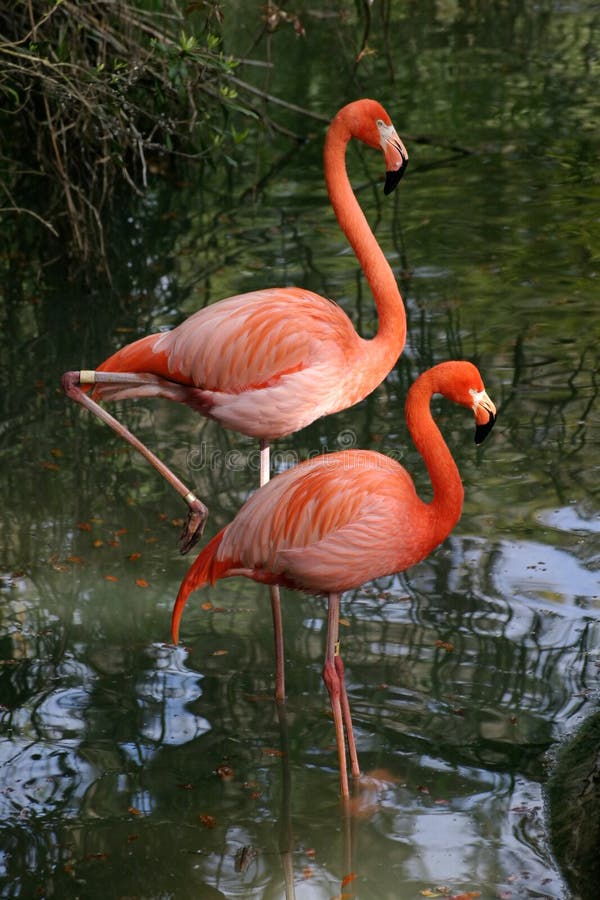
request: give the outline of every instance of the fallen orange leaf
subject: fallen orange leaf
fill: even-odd
[[[96,548],[103,546],[103,541],[100,539],[96,539],[95,541],[94,539],[93,546]]]
[[[90,532],[92,529],[92,525],[88,522],[80,522],[82,523],[78,523],[76,527],[80,530]]]
[[[140,559],[143,553],[139,552],[132,552],[128,557],[130,561],[136,561]]]
[[[67,558],[67,561],[76,564],[80,564],[84,562],[83,557],[77,556],[71,556]]]
[[[201,605],[201,608],[206,611],[211,610],[213,607],[211,602],[207,601]]]
[[[146,580],[139,578],[141,579],[136,579],[135,583],[138,587],[145,588],[149,586],[149,584]]]
[[[141,814],[139,809],[135,807],[131,806],[128,807],[128,812],[133,815],[138,816]]]
[[[349,884],[357,878],[357,877],[356,873],[349,873],[349,874],[345,876],[342,880],[341,884],[342,888],[346,887]]]
[[[118,582],[118,577],[113,575],[106,575],[105,574],[104,579],[110,582]]]
[[[204,814],[200,814],[198,818],[201,824],[206,827],[211,829],[215,827],[216,823],[216,819],[212,815]]]

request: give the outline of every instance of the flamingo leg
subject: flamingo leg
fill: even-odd
[[[87,409],[116,432],[122,438],[137,450],[183,498],[189,507],[188,517],[182,531],[179,543],[181,553],[186,554],[201,537],[208,514],[208,509],[182,481],[144,444],[113,416],[81,389],[81,385],[97,383],[95,382],[144,383],[160,380],[154,376],[123,373],[105,373],[84,371],[68,371],[62,376],[61,383],[64,391],[67,396]]]
[[[339,650],[339,640],[334,661],[336,670],[340,683],[340,699],[343,719],[348,747],[348,751],[353,778],[361,777],[351,716],[350,706],[345,683],[345,678],[344,665]]]
[[[344,730],[344,721],[341,700],[341,685],[336,662],[336,657],[338,653],[338,642],[340,599],[339,594],[333,593],[329,595],[325,662],[323,670],[323,678],[329,694],[333,714],[338,754],[341,793],[343,798],[349,797],[349,791]]]
[[[284,647],[280,592],[278,585],[270,585],[270,595],[274,635],[276,681],[275,688],[275,699],[280,702],[285,700],[285,694]],[[260,439],[260,487],[270,481],[270,446],[268,440]]]

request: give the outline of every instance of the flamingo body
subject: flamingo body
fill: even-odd
[[[221,531],[206,547],[186,577],[182,587],[184,593],[225,577],[244,575],[256,581],[271,583],[319,594],[340,593],[359,586],[374,577],[399,571],[419,561],[429,551],[420,531],[411,530],[399,548],[390,541],[390,521],[404,531],[411,514],[419,507],[426,516],[426,505],[418,497],[408,473],[394,460],[373,451],[349,450],[312,458],[279,475],[269,482],[270,490],[261,489],[245,504],[231,524]]]
[[[130,385],[97,384],[93,398],[107,400],[148,397],[161,397],[182,402],[226,427],[246,435],[270,440],[296,432],[317,418],[352,406],[383,380],[397,359],[397,343],[362,339],[340,306],[314,293],[293,287],[268,289],[235,296],[199,310],[173,330],[146,336],[116,352],[98,367],[98,371],[148,373],[161,380]]]

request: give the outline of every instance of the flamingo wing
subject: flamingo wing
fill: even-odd
[[[152,354],[163,360],[172,379],[211,391],[229,393],[237,393],[269,386],[285,375],[308,367],[321,356],[323,344],[346,344],[357,337],[349,319],[336,304],[308,291],[294,288],[283,288],[258,291],[229,298],[199,310],[174,330],[161,334],[152,347]]]
[[[284,584],[319,593],[342,591],[393,570],[398,561],[398,547],[394,535],[404,526],[410,536],[409,519],[416,503],[420,503],[409,475],[400,464],[386,456],[368,451],[344,451],[312,459],[278,476],[251,498],[225,531],[215,557],[220,569],[227,560],[229,567],[258,580],[277,580]]]

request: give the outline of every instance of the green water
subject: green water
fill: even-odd
[[[92,367],[118,346],[224,296],[276,284],[299,284],[338,300],[365,336],[376,328],[372,300],[328,206],[321,173],[322,125],[296,112],[269,106],[267,113],[309,140],[299,145],[274,132],[244,145],[238,170],[193,170],[185,186],[158,175],[136,210],[114,210],[113,291],[66,281],[60,259],[42,275],[28,266],[27,247],[14,247],[3,266],[2,329],[0,699],[0,897],[114,898],[418,898],[422,891],[514,898],[570,896],[554,861],[544,804],[547,777],[561,743],[598,707],[600,667],[600,425],[598,411],[598,16],[591,4],[373,4],[368,54],[354,71],[348,41],[360,43],[355,7],[343,6],[350,20],[304,13],[305,43],[284,27],[252,52],[276,65],[242,73],[285,99],[326,117],[358,95],[382,100],[411,153],[408,173],[393,196],[383,198],[378,154],[352,149],[347,159],[353,185],[399,280],[410,323],[406,350],[386,382],[363,403],[277,443],[276,469],[319,449],[359,446],[396,454],[426,496],[427,478],[403,425],[405,391],[420,371],[444,359],[466,357],[478,363],[500,416],[483,448],[474,448],[470,414],[436,399],[434,410],[464,478],[466,507],[454,534],[419,567],[344,596],[343,652],[364,783],[350,820],[341,814],[333,730],[321,677],[325,625],[323,600],[283,593],[288,702],[282,716],[273,702],[273,653],[268,592],[247,580],[229,580],[192,597],[184,616],[180,648],[168,644],[170,608],[188,563],[176,550],[184,504],[106,428],[64,399],[57,385],[64,369]],[[211,513],[207,536],[228,522],[257,483],[255,444],[164,402],[117,405],[116,413],[206,499]],[[246,3],[224,19],[230,49],[246,53],[259,27],[258,9]]]

